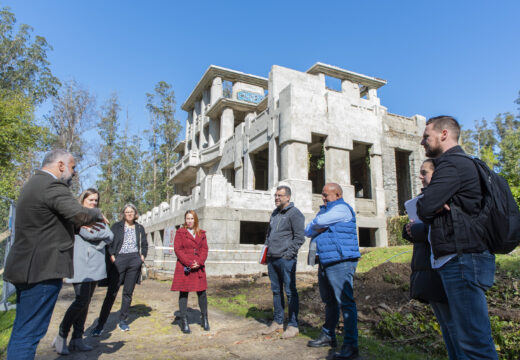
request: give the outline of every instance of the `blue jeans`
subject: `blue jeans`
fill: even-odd
[[[470,253],[456,256],[447,263],[437,270],[442,280],[448,299],[448,305],[454,325],[459,345],[467,359],[498,359],[494,343],[492,338],[485,291],[493,285],[495,269],[495,256],[486,251],[482,253]]]
[[[325,323],[322,328],[322,332],[332,339],[335,339],[335,329],[339,320],[339,315],[340,307],[343,314],[344,325],[343,338],[344,336],[343,344],[348,344],[354,347],[358,347],[357,309],[353,294],[353,279],[358,262],[356,261],[345,261],[324,267],[320,264],[318,275],[318,280],[321,299],[325,304]]]
[[[448,354],[450,360],[463,360],[467,359],[464,354],[460,346],[456,335],[457,331],[450,312],[449,306],[447,303],[443,303],[430,301],[430,304],[441,328],[443,337],[446,347]]]
[[[39,342],[45,335],[47,331],[55,304],[62,286],[62,279],[54,279],[41,282],[36,284],[25,286],[17,286],[17,296],[16,315],[12,330],[11,336],[7,350],[7,360],[17,360],[34,359],[37,347]]]
[[[268,257],[267,260],[268,272],[271,283],[271,289],[273,293],[274,317],[274,321],[279,324],[283,324],[284,318],[284,298],[283,293],[284,287],[287,298],[288,304],[288,326],[298,327],[298,323],[299,299],[296,287],[296,281],[295,277],[296,269],[296,259],[289,260],[282,258],[272,258]]]

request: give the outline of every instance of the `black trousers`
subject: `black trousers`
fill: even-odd
[[[73,285],[75,293],[75,299],[67,310],[60,325],[59,332],[60,336],[67,338],[69,332],[72,326],[73,328],[72,339],[82,338],[84,331],[84,327],[88,312],[89,305],[97,283],[96,281],[89,282],[75,283]]]
[[[179,294],[179,299],[180,317],[182,318],[187,316],[187,306],[188,296],[189,292],[182,292],[182,290]],[[198,301],[201,314],[207,316],[207,299],[206,290],[202,290],[204,291],[197,291]]]
[[[142,261],[138,253],[132,253],[128,254],[119,254],[116,259],[114,265],[109,272],[108,277],[108,286],[107,291],[101,310],[97,327],[102,328],[106,322],[108,318],[121,284],[123,284],[122,304],[120,314],[120,320],[125,320],[128,318],[128,314],[132,299],[133,292],[141,269]]]

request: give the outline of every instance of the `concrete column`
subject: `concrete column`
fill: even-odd
[[[296,142],[287,142],[281,145],[281,162],[280,166],[281,172],[281,179],[291,179],[308,180],[308,147],[306,143]]]
[[[191,130],[193,122],[192,113],[193,112],[189,112],[188,115],[186,122],[187,123],[185,131],[185,140],[186,138],[184,149],[184,154],[188,154],[188,144],[191,139]]]
[[[276,140],[273,136],[269,141],[268,154],[268,189],[272,189],[278,182],[279,176],[279,154],[278,145]]]
[[[347,150],[328,147],[330,148],[325,148],[325,179],[326,183],[331,182],[335,182],[339,184],[350,184],[350,174],[349,153]]]
[[[211,104],[214,104],[219,98],[223,96],[222,78],[218,77],[215,77],[212,82],[211,90],[210,92],[210,96]]]
[[[244,128],[246,124],[242,123],[235,128],[234,139],[235,146],[234,160],[235,182],[234,187],[237,189],[242,189],[244,184],[243,171],[243,166],[242,157],[244,146]]]
[[[233,109],[229,108],[225,108],[222,113],[221,117],[220,126],[220,139],[221,139],[223,143],[225,140],[233,135],[234,127],[234,116]]]
[[[197,114],[195,106],[194,108],[191,113],[192,113],[192,118],[191,133],[192,147],[192,151],[197,151],[199,150],[197,144],[196,138],[197,124]]]
[[[247,152],[244,156],[243,165],[243,188],[247,190],[253,190],[254,188],[254,173],[253,168],[254,164],[253,163],[252,154],[248,153]]]
[[[384,216],[386,207],[386,199],[383,178],[383,173],[382,156],[378,154],[374,155],[371,155],[370,159],[371,179],[373,199],[376,201],[377,216]]]
[[[355,99],[359,99],[360,97],[359,85],[351,82],[347,80],[342,80],[341,84],[342,92],[343,93],[347,95],[347,96]]]

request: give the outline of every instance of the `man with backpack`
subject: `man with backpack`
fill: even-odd
[[[490,251],[486,234],[482,230],[482,226],[476,221],[483,210],[484,194],[476,162],[466,155],[458,143],[461,128],[458,123],[452,116],[439,116],[428,119],[421,143],[424,147],[427,157],[434,158],[435,170],[429,186],[424,190],[423,197],[417,202],[417,212],[420,219],[430,225],[429,239],[432,251],[432,267],[437,270],[442,280],[448,300],[448,310],[444,316],[453,319],[459,344],[467,359],[498,359],[492,336],[485,292],[494,283],[495,257]]]

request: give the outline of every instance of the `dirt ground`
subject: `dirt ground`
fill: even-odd
[[[128,333],[120,331],[117,326],[121,295],[119,294],[102,336],[97,338],[86,336],[85,341],[96,348],[92,351],[81,353],[74,353],[61,357],[52,350],[50,344],[57,333],[59,324],[65,311],[72,301],[74,296],[72,286],[64,285],[57,303],[47,334],[41,341],[37,351],[37,359],[194,359],[285,359],[283,360],[326,359],[331,355],[327,348],[313,349],[306,347],[307,338],[299,337],[287,340],[280,339],[280,334],[273,336],[263,336],[259,333],[266,325],[254,319],[235,316],[210,307],[209,316],[211,330],[206,332],[197,324],[200,315],[195,294],[190,294],[189,303],[189,318],[192,334],[186,335],[181,332],[173,314],[178,310],[177,299],[178,293],[169,291],[170,283],[151,280],[146,280],[136,288],[130,314],[129,324],[131,329]],[[102,304],[105,288],[98,288],[92,300],[87,321],[86,335],[92,329]],[[225,284],[232,285],[237,279],[225,278],[211,282],[212,289],[216,289]],[[209,290],[210,296],[215,290]]]
[[[129,322],[131,330],[125,333],[117,328],[121,294],[119,294],[102,336],[98,338],[86,337],[85,341],[96,348],[92,352],[74,353],[66,357],[60,357],[49,347],[56,334],[64,312],[73,300],[74,294],[72,287],[65,284],[58,300],[48,332],[38,347],[37,359],[250,359],[282,359],[286,360],[331,359],[333,352],[328,348],[313,349],[306,346],[309,337],[318,333],[324,318],[324,306],[320,298],[316,273],[297,273],[297,284],[300,300],[300,336],[292,339],[282,340],[280,334],[265,337],[260,334],[272,317],[272,296],[268,274],[216,277],[208,278],[208,298],[213,299],[225,299],[227,305],[232,306],[234,301],[238,307],[249,306],[244,317],[224,312],[210,305],[209,316],[211,331],[205,332],[198,324],[200,314],[195,293],[189,296],[189,317],[192,334],[186,335],[181,332],[175,317],[178,306],[178,292],[170,292],[171,276],[161,277],[166,281],[148,280],[136,287]],[[410,269],[409,264],[392,263],[388,262],[378,266],[365,273],[355,274],[354,291],[357,304],[360,334],[374,329],[386,313],[432,313],[429,307],[409,299],[409,283]],[[495,285],[488,293],[489,313],[508,321],[518,321],[520,317],[520,301],[519,280],[506,273],[497,272]],[[93,328],[102,303],[106,288],[98,288],[91,303],[87,324],[86,335]],[[442,348],[442,339],[439,334],[436,344]],[[341,330],[341,323],[337,330],[339,336]],[[365,353],[363,359],[369,360]]]

